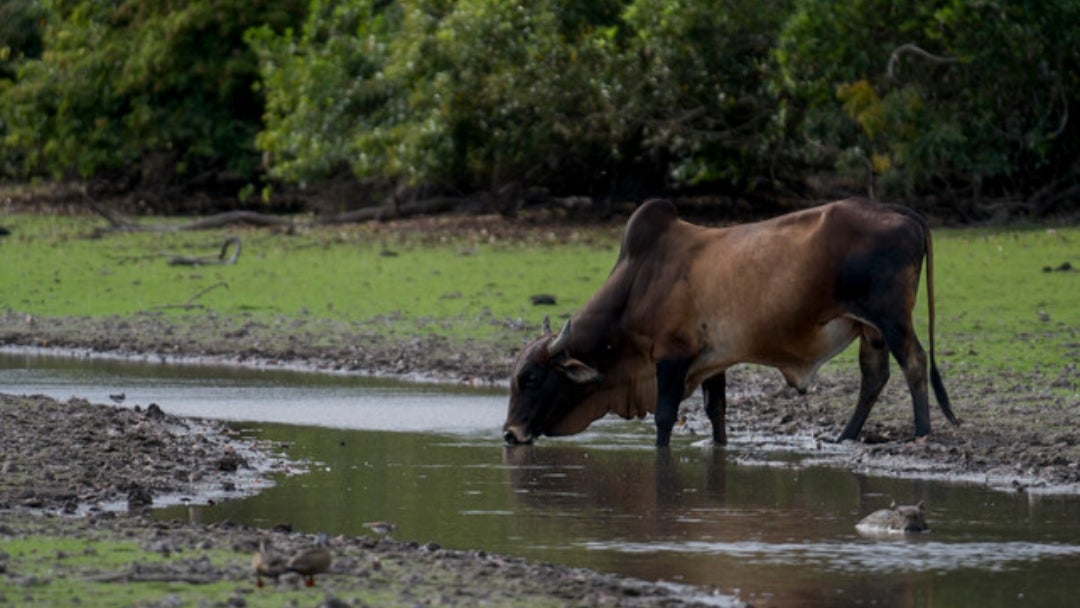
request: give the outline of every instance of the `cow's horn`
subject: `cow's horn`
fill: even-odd
[[[551,335],[552,333],[551,325],[549,316],[545,316],[543,320],[542,327],[542,335]]]
[[[568,344],[570,336],[570,321],[568,320],[563,327],[559,334],[548,344],[547,351],[548,355],[551,356],[557,355],[565,350]]]

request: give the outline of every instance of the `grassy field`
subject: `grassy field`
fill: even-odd
[[[496,339],[498,319],[538,327],[544,315],[561,318],[576,310],[603,281],[614,261],[618,246],[619,227],[492,229],[474,226],[468,229],[367,226],[316,229],[291,235],[246,228],[198,232],[114,234],[100,239],[84,238],[101,221],[94,217],[0,216],[0,222],[13,232],[0,240],[0,308],[38,316],[128,316],[144,310],[161,310],[173,315],[204,315],[326,318],[344,320],[390,319],[396,339],[423,333]],[[1080,271],[1043,271],[1069,262],[1080,267],[1080,228],[1043,226],[994,229],[948,229],[935,231],[935,279],[938,355],[942,364],[972,371],[1039,370],[1049,376],[1080,359]],[[216,255],[225,237],[241,236],[244,251],[235,266],[182,267],[167,264],[168,255]],[[533,307],[528,297],[542,292],[558,296],[555,307]],[[925,324],[925,300],[917,307],[918,322]]]

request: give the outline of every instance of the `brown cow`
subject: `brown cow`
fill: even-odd
[[[555,336],[546,321],[544,334],[526,347],[514,364],[504,437],[508,443],[526,443],[541,435],[557,436],[577,433],[610,411],[629,419],[655,412],[658,446],[668,445],[680,402],[702,385],[715,443],[725,444],[725,369],[745,361],[777,368],[790,385],[803,392],[818,368],[858,338],[862,380],[856,410],[839,439],[856,439],[889,375],[890,351],[903,369],[913,399],[916,437],[930,433],[926,354],[916,336],[911,320],[922,263],[926,257],[931,382],[940,407],[950,422],[957,424],[933,356],[934,313],[931,232],[920,216],[903,207],[850,199],[756,223],[711,229],[679,221],[674,204],[663,199],[646,202],[630,217],[615,266],[603,286]]]

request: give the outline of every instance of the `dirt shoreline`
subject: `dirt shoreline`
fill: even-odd
[[[0,540],[35,535],[131,537],[152,539],[197,551],[200,542],[233,549],[235,561],[194,574],[182,561],[154,572],[104,572],[121,583],[142,580],[236,581],[236,590],[227,601],[241,604],[252,588],[247,560],[260,539],[272,534],[274,544],[290,550],[311,540],[303,535],[226,525],[153,522],[136,514],[145,506],[143,489],[158,497],[200,491],[193,484],[224,494],[257,491],[269,472],[286,465],[271,447],[232,436],[224,424],[175,418],[156,410],[134,411],[77,400],[62,403],[46,398],[1,396]],[[779,435],[806,446],[821,445],[805,462],[831,464],[870,474],[937,478],[990,485],[1007,491],[1080,493],[1080,443],[1074,425],[1080,410],[1080,373],[1074,364],[1053,379],[1034,372],[975,378],[949,369],[947,360],[943,372],[962,426],[950,428],[936,409],[932,412],[934,434],[911,442],[911,406],[904,383],[894,374],[857,443],[831,444],[849,417],[858,388],[857,371],[829,367],[805,396],[789,390],[774,371],[740,366],[729,375],[728,435]],[[532,332],[508,323],[501,338],[485,343],[455,344],[436,336],[401,343],[383,339],[371,325],[314,320],[280,322],[150,314],[121,319],[36,319],[10,310],[0,316],[0,346],[24,351],[98,353],[125,358],[275,366],[475,384],[501,384],[517,348]],[[547,605],[690,606],[730,602],[705,590],[681,588],[476,552],[447,552],[435,546],[359,538],[334,538],[332,545],[342,559],[330,575],[334,588],[325,597],[358,606],[377,584],[407,606],[418,602],[418,597],[436,598],[445,605],[508,604]],[[684,403],[681,422],[676,441],[697,441],[710,433],[699,401]],[[130,502],[135,517],[118,517],[100,505]],[[21,585],[18,571],[9,564],[0,573],[0,585]],[[401,579],[378,574],[371,568],[378,562],[393,564]],[[40,516],[41,512],[81,514],[77,517]],[[314,333],[324,337],[319,347],[310,347]]]

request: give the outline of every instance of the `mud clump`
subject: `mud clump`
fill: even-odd
[[[123,508],[138,510],[152,505],[161,498],[205,498],[207,488],[229,483],[250,495],[256,486],[269,484],[247,458],[259,455],[259,465],[267,471],[281,463],[280,459],[259,453],[253,443],[239,440],[225,423],[171,416],[155,405],[143,411],[93,403],[75,398],[63,403],[43,396],[0,396],[0,509],[60,510],[67,513]]]

